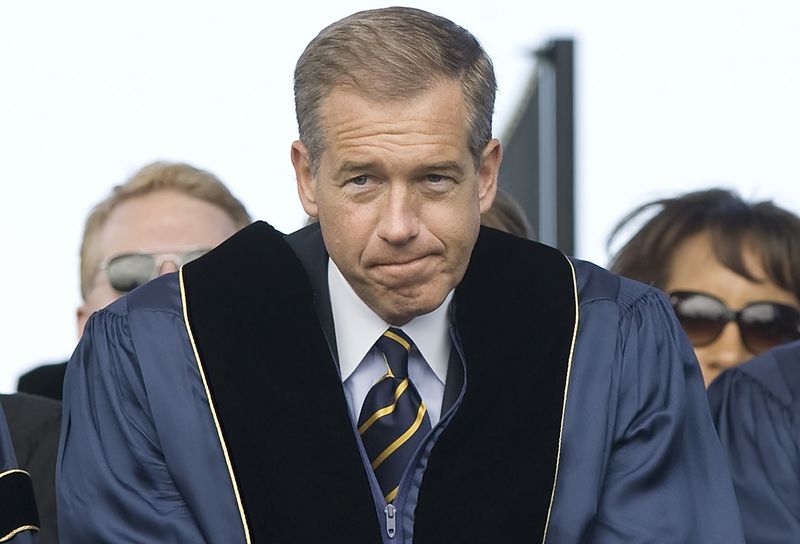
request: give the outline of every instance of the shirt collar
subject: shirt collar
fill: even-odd
[[[391,326],[382,319],[359,298],[333,261],[329,258],[328,269],[328,281],[342,381],[346,380],[359,364],[385,330]],[[440,306],[432,312],[416,317],[401,328],[410,337],[437,378],[444,384],[446,379],[450,349],[450,339],[448,331],[448,308],[453,295],[452,290]]]

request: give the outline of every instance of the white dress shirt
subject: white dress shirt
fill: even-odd
[[[387,373],[385,363],[374,344],[391,325],[385,322],[361,300],[343,276],[333,261],[329,259],[328,280],[341,375],[352,419],[357,422],[365,397],[372,386]],[[409,378],[418,391],[427,410],[433,427],[440,419],[451,345],[449,333],[448,308],[453,295],[452,290],[440,306],[432,312],[417,317],[400,328],[412,340],[414,347],[410,353],[408,366]]]

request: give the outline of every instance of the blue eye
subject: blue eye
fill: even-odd
[[[433,183],[439,183],[445,180],[446,178],[445,176],[437,174],[429,174],[425,177],[427,181]]]
[[[366,185],[368,181],[368,177],[366,175],[362,175],[350,179],[349,182],[357,186],[362,186]]]

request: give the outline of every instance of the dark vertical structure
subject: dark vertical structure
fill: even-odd
[[[500,185],[520,203],[536,230],[536,238],[570,255],[574,253],[575,240],[574,201],[575,168],[574,121],[574,48],[572,40],[560,39],[551,41],[535,52],[536,66],[523,101],[504,138],[504,157],[500,175]]]

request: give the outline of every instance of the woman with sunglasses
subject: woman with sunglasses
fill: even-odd
[[[800,338],[800,218],[770,202],[747,203],[731,191],[711,189],[646,203],[633,211],[620,222],[612,233],[609,243],[631,223],[653,211],[657,211],[612,259],[611,269],[624,276],[652,284],[666,292],[699,360],[706,386],[723,371],[775,346]]]

